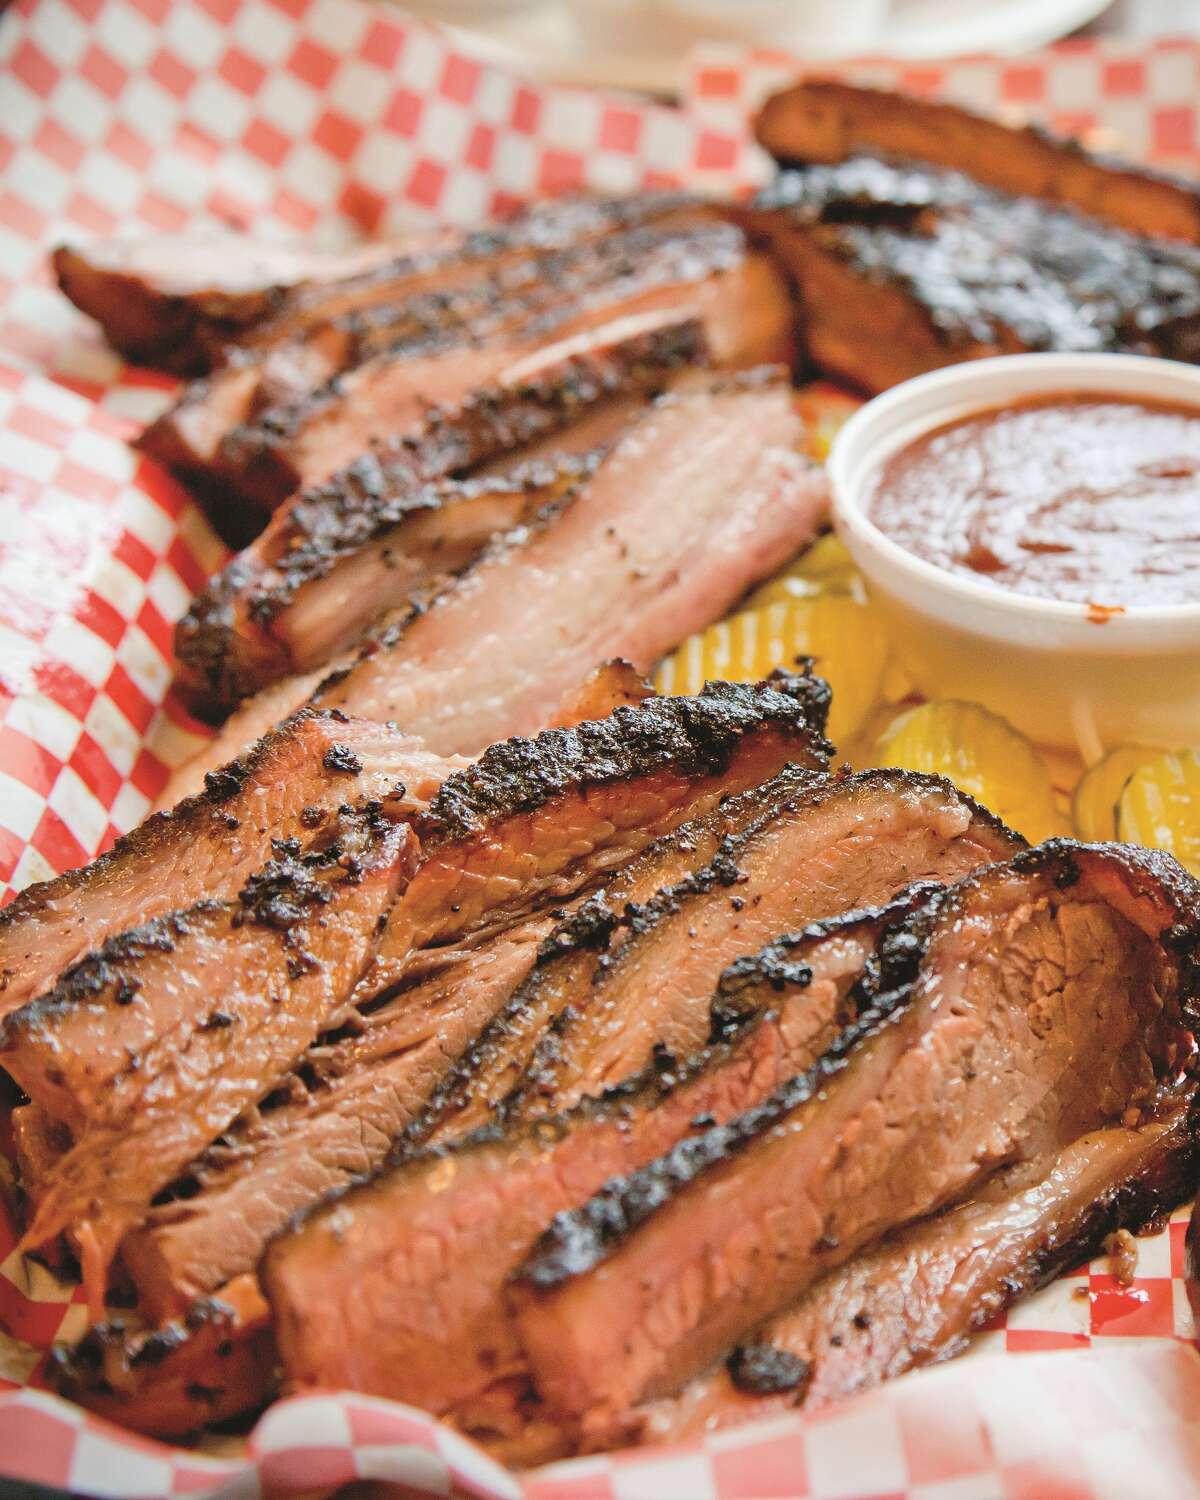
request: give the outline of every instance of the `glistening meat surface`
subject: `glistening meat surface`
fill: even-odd
[[[221,361],[231,343],[269,344],[295,331],[418,286],[427,288],[477,273],[477,267],[564,245],[681,210],[695,201],[681,193],[669,191],[618,198],[565,197],[533,203],[502,223],[467,232],[441,231],[396,239],[373,240],[341,250],[313,251],[292,246],[249,243],[244,235],[163,235],[59,247],[53,265],[65,295],[100,323],[111,343],[130,358],[190,372]]]
[[[445,1145],[500,1117],[554,1024],[572,1007],[585,1002],[599,974],[618,959],[639,928],[643,909],[664,889],[695,878],[715,861],[724,843],[788,797],[828,783],[825,774],[790,765],[773,778],[736,796],[725,795],[711,811],[682,823],[631,859],[554,928],[540,948],[536,966],[448,1076],[410,1132],[411,1140]]]
[[[523,1378],[523,1361],[503,1292],[506,1280],[552,1215],[582,1201],[603,1181],[651,1159],[664,1145],[696,1132],[698,1118],[729,1119],[821,1054],[853,1009],[846,997],[887,918],[873,913],[796,945],[796,982],[772,993],[773,1010],[755,1016],[743,1032],[695,1062],[679,1081],[650,1072],[607,1100],[511,1134],[486,1129],[451,1151],[436,1151],[398,1167],[315,1213],[270,1248],[262,1271],[291,1385],[339,1385],[419,1403],[436,1412],[456,1411],[468,1427],[482,1423],[481,1404],[494,1405],[493,1422],[511,1415],[512,1383]],[[315,1287],[344,1287],[345,1295],[322,1316],[313,1313]]]
[[[284,677],[313,671],[354,646],[378,616],[409,604],[422,590],[471,564],[492,537],[533,519],[540,508],[564,496],[587,475],[587,460],[565,459],[478,481],[412,483],[369,511],[360,504],[340,504],[333,496],[303,500],[291,509],[293,542],[264,564],[264,552],[247,548],[202,590],[176,628],[175,645],[185,684],[203,705],[232,704]]]
[[[617,709],[607,718],[494,745],[469,768],[447,779],[418,827],[423,865],[393,912],[376,961],[359,986],[364,995],[380,994],[401,978],[414,950],[453,942],[580,891],[689,818],[701,816],[725,797],[756,785],[790,761],[809,769],[824,769],[829,746],[820,735],[828,705],[828,688],[819,678],[777,674],[758,685],[708,683],[700,695],[653,699]]]
[[[977,1188],[997,1169],[1118,1121],[1132,1108],[1150,1109],[1181,1086],[1195,1047],[1184,1021],[1196,982],[1193,953],[1200,927],[1197,887],[1171,860],[1129,848],[1053,842],[960,882],[886,945],[874,1004],[813,1069],[788,1082],[767,1105],[693,1139],[554,1225],[516,1282],[522,1343],[547,1406],[600,1434],[638,1401],[669,1394],[870,1241]]]
[[[258,1108],[242,1118],[189,1167],[183,1179],[122,1243],[122,1259],[138,1290],[141,1310],[157,1320],[185,1312],[196,1296],[217,1291],[227,1280],[254,1269],[265,1242],[298,1212],[341,1185],[378,1167],[454,1062],[527,973],[554,919],[540,915],[471,950],[441,950],[428,956],[429,976],[413,973],[410,985],[385,1005],[347,1016],[336,1033],[318,1038],[294,1072]]]
[[[701,322],[715,362],[734,367],[787,357],[790,347],[791,310],[779,274],[764,256],[744,253],[737,230],[714,224],[679,241],[668,241],[658,256],[635,260],[614,276],[539,318],[536,313],[499,334],[463,343],[454,335],[402,344],[371,357],[295,404],[268,410],[221,441],[214,468],[225,482],[260,502],[273,505],[301,487],[323,481],[377,443],[395,439],[416,428],[429,405],[456,402],[482,386],[511,383],[562,357],[561,350],[611,342],[617,330],[632,324]]]
[[[868,771],[846,779],[800,782],[787,773],[754,794],[762,810],[745,827],[723,839],[712,859],[627,914],[631,935],[618,951],[604,954],[559,997],[554,1020],[511,1107],[517,1116],[569,1108],[582,1097],[598,1095],[645,1067],[657,1050],[685,1059],[707,1039],[709,994],[723,967],[778,935],[855,905],[881,903],[915,880],[951,881],[981,865],[1013,855],[1023,842],[945,781],[902,772]]]
[[[1099,1252],[1109,1233],[1170,1211],[1186,1193],[1196,1167],[1195,1088],[1193,1083],[1159,1116],[1085,1133],[1062,1149],[1002,1171],[969,1200],[890,1237],[817,1283],[793,1308],[763,1326],[718,1369],[688,1384],[679,1395],[634,1412],[619,1441],[673,1441],[796,1408],[815,1410],[923,1364],[948,1358],[966,1347],[970,1334],[1020,1297]]]
[[[239,349],[222,369],[187,388],[177,403],[148,428],[139,441],[146,451],[184,473],[201,477],[226,465],[223,444],[235,432],[280,432],[302,420],[307,403],[328,401],[331,383],[379,355],[405,360],[458,349],[465,357],[473,345],[511,341],[522,328],[547,332],[555,311],[575,311],[600,284],[622,276],[628,288],[632,268],[650,284],[680,266],[689,233],[734,255],[740,247],[736,229],[704,222],[704,214],[682,215],[673,227],[635,226],[559,248],[552,254],[502,255],[498,263],[446,262],[405,282],[374,279],[340,300],[359,300],[359,305],[328,317],[301,317],[284,326],[258,330],[252,349]]]
[[[318,690],[316,703],[398,724],[440,752],[472,751],[508,735],[531,732],[549,719],[562,696],[597,662],[619,654],[643,670],[691,631],[720,616],[751,583],[777,567],[811,538],[826,512],[824,475],[797,452],[804,431],[784,381],[734,381],[664,399],[631,428],[574,498],[531,527],[509,534],[422,614],[383,633],[353,667]]]
[[[336,600],[347,597],[344,580],[362,572],[361,559],[394,550],[411,523],[428,510],[434,482],[451,471],[480,469],[475,482],[508,485],[514,450],[529,461],[564,469],[560,448],[582,460],[591,449],[609,446],[649,396],[663,392],[688,366],[704,360],[706,348],[698,322],[627,321],[582,348],[563,346],[516,382],[473,390],[464,401],[427,410],[403,439],[363,455],[324,484],[299,493],[275,511],[263,532],[203,589],[176,631],[175,645],[193,695],[209,714],[228,708],[244,693],[282,671],[288,659],[321,662],[323,643],[307,643],[300,613],[314,610],[348,641],[362,624],[404,605],[411,589],[386,576],[353,597],[351,620],[344,621]],[[317,680],[296,680],[293,695],[272,703],[264,727],[301,705]],[[221,747],[206,752],[214,764],[232,758],[247,740],[235,724],[229,726]]]
[[[754,126],[757,139],[775,158],[785,162],[838,162],[861,152],[915,160],[956,170],[1007,193],[1046,199],[1135,232],[1200,243],[1200,197],[1192,183],[1087,153],[1077,141],[1053,137],[1039,126],[1011,127],[951,104],[814,77],[773,95],[763,104]]]
[[[354,722],[327,712],[305,711],[266,736],[241,758],[206,777],[203,787],[172,811],[153,815],[91,863],[50,881],[30,886],[0,913],[0,1017],[49,988],[62,971],[114,935],[165,912],[187,908],[201,898],[220,900],[233,896],[249,875],[269,859],[273,840],[307,835],[338,805],[361,798],[381,800],[391,816],[406,817],[426,807],[446,775],[458,765],[431,754],[416,741],[374,723]]]
[[[151,1200],[191,1159],[284,1076],[322,1030],[336,1022],[377,941],[395,896],[416,862],[410,828],[347,810],[306,855],[291,845],[249,879],[233,903],[205,902],[125,933],[69,972],[56,989],[7,1018],[0,1041],[5,1068],[44,1110],[71,1129],[73,1146],[42,1175],[34,1219],[22,1238],[25,1248],[38,1248],[69,1229],[82,1253],[90,1306],[99,1308],[108,1265],[125,1231],[147,1211]]]

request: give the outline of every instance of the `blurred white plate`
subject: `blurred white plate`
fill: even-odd
[[[424,18],[447,23],[464,50],[535,77],[559,82],[671,94],[683,87],[685,49],[705,39],[703,12],[712,2],[695,6],[695,19],[688,21],[686,0],[664,7],[649,0],[408,0],[404,8]],[[720,39],[775,46],[815,58],[875,54],[922,60],[974,53],[1015,54],[1046,45],[1096,18],[1112,0],[893,0],[884,23],[872,34],[854,33],[847,51],[830,46],[825,36],[815,45],[806,45],[802,24],[766,35],[736,24],[739,0],[726,0]],[[760,13],[765,7],[751,3],[747,10]]]

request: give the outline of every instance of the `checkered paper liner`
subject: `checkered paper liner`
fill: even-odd
[[[51,286],[45,255],[58,239],[218,224],[333,243],[437,219],[467,223],[540,193],[577,185],[616,191],[675,181],[732,192],[764,172],[744,126],[751,103],[798,68],[778,55],[705,52],[693,66],[691,109],[678,110],[529,84],[461,55],[441,37],[368,0],[37,0],[12,6],[0,20],[0,892],[82,863],[136,823],[202,731],[170,698],[170,629],[193,591],[227,554],[181,487],[128,447],[128,439],[170,396],[170,380],[123,364]],[[899,1382],[818,1418],[712,1437],[685,1449],[581,1460],[519,1480],[419,1412],[346,1394],[296,1398],[271,1407],[236,1457],[173,1449],[130,1436],[59,1400],[44,1388],[44,1348],[84,1326],[78,1289],[14,1254],[15,1232],[0,1224],[0,1474],[111,1496],[293,1495],[363,1477],[402,1481],[413,1494],[584,1500],[594,1497],[856,1497],[1128,1497],[1153,1455],[1156,1495],[1200,1491],[1200,1372],[1182,1275],[1182,1214],[1163,1233],[1141,1242],[1137,1280],[1122,1288],[1098,1261],[1018,1307],[982,1335],[967,1360]],[[1172,43],[1137,49],[1110,45],[1052,51],[1014,63],[983,59],[929,68],[867,63],[863,75],[1103,135],[1133,154],[1195,158],[1200,46]]]

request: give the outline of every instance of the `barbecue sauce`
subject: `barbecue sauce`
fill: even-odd
[[[1136,397],[1061,393],[974,414],[921,436],[892,456],[880,470],[866,508],[878,527],[911,553],[946,570],[1028,595],[1085,604],[1107,613],[1131,606],[1159,606],[1200,601],[1200,408],[1144,401]]]

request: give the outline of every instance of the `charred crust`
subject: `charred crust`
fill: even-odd
[[[727,769],[741,741],[750,733],[769,726],[819,733],[828,696],[826,685],[811,676],[777,676],[762,684],[708,683],[696,697],[660,698],[618,707],[609,718],[586,722],[570,729],[547,729],[533,739],[518,737],[490,747],[474,765],[450,777],[440,789],[421,825],[422,836],[434,842],[472,835],[492,820],[535,810],[567,792],[589,785],[610,784],[650,774],[667,766],[686,776],[718,775]]]
[[[30,886],[0,911],[0,932],[85,883],[103,880],[107,873],[129,861],[150,855],[164,834],[178,826],[200,826],[207,817],[245,789],[250,782],[265,771],[276,757],[294,738],[331,717],[329,710],[303,708],[266,734],[239,758],[205,777],[205,790],[179,803],[174,809],[153,814],[91,863],[49,881]]]
[[[550,1288],[594,1268],[622,1243],[637,1226],[709,1170],[739,1154],[841,1071],[858,1045],[908,1007],[929,943],[943,924],[953,923],[969,899],[990,884],[1026,875],[1044,883],[1044,890],[1062,892],[1057,876],[1078,866],[1080,883],[1096,864],[1122,876],[1129,892],[1158,901],[1165,909],[1163,931],[1172,925],[1168,916],[1181,911],[1196,923],[1200,886],[1172,861],[1124,845],[1091,846],[1056,840],[1015,855],[1007,864],[992,865],[922,899],[913,911],[884,932],[852,992],[857,1014],[812,1068],[788,1081],[766,1101],[733,1120],[679,1143],[646,1168],[609,1181],[583,1208],[556,1216],[517,1276],[538,1288]]]
[[[221,446],[222,463],[232,474],[245,476],[255,486],[279,490],[295,477],[286,450],[308,424],[324,410],[349,396],[350,385],[369,381],[373,369],[385,370],[398,360],[425,356],[478,343],[504,324],[516,338],[526,341],[550,335],[577,314],[580,302],[599,286],[624,287],[631,295],[637,288],[694,281],[737,265],[745,254],[745,240],[736,226],[711,220],[684,227],[636,226],[585,245],[567,247],[544,258],[524,291],[487,279],[456,297],[464,315],[456,321],[441,307],[436,318],[423,316],[418,301],[408,300],[391,313],[377,312],[371,338],[355,341],[352,335],[346,364],[323,385],[301,397],[265,409],[224,437]],[[516,446],[538,432],[512,437],[499,448],[494,432],[490,449],[481,453],[468,422],[450,436],[449,446],[439,444],[436,424],[429,424],[386,442],[386,452],[406,454],[417,470],[427,475],[462,469],[492,453]]]
[[[0,1020],[0,1051],[16,1046],[22,1033],[33,1031],[57,1013],[106,996],[114,1005],[124,1006],[132,1003],[141,986],[135,967],[150,955],[172,953],[180,941],[189,936],[198,922],[222,910],[219,902],[207,899],[184,911],[170,912],[107,940],[101,947],[67,969],[53,988]]]
[[[348,745],[342,742],[333,742],[325,752],[322,758],[322,763],[325,769],[335,774],[358,775],[363,769],[361,760]]]
[[[760,197],[750,215],[771,239],[778,230],[785,259],[787,234],[801,234],[817,252],[847,266],[851,274],[871,284],[894,287],[923,314],[931,337],[950,353],[971,347],[1072,351],[1122,349],[1189,359],[1197,352],[1196,318],[1200,313],[1200,249],[1183,243],[1141,237],[1032,197],[1015,197],[982,185],[957,172],[914,162],[860,154],[835,165],[811,164],[786,172]]]
[[[328,904],[332,894],[328,882],[315,877],[303,863],[291,858],[273,860],[249,878],[238,896],[241,919],[285,933],[310,918],[313,907]]]
[[[801,1399],[805,1388],[811,1379],[811,1367],[808,1362],[785,1350],[766,1343],[738,1345],[727,1358],[726,1367],[735,1388],[744,1393],[754,1395],[778,1394],[795,1391],[797,1400]]]
[[[539,946],[536,963],[543,965],[572,953],[588,950],[599,951],[606,947],[619,919],[606,903],[604,893],[600,892],[589,898],[561,922]]]
[[[850,1050],[883,1018],[874,1014],[845,1028],[817,1065],[787,1082],[766,1101],[728,1122],[682,1140],[648,1166],[609,1180],[583,1207],[556,1215],[514,1278],[543,1291],[589,1271],[608,1257],[635,1229],[709,1169],[736,1156],[798,1106],[812,1098],[820,1087],[844,1067]]]

